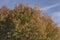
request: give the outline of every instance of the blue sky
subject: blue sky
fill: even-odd
[[[28,0],[28,4],[31,6],[35,6],[37,3],[40,9],[40,11],[41,9],[43,13],[48,13],[49,17],[50,15],[51,17],[54,21],[57,25],[58,24],[59,27],[60,25],[60,0]],[[6,5],[8,8],[13,9],[16,4],[19,5],[20,4],[20,0],[0,0],[0,8],[4,5]],[[26,0],[23,0],[23,3],[26,3]]]

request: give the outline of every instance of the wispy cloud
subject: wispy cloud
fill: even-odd
[[[42,8],[40,9],[42,10],[48,10],[55,7],[60,5],[60,3],[57,3],[52,5]]]

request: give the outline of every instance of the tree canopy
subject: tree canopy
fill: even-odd
[[[59,32],[60,34],[60,29],[58,27],[51,18],[51,17],[47,15],[47,16],[44,15],[43,17],[43,15],[39,9],[38,7],[38,9],[36,8],[28,7],[30,6],[21,4],[17,7],[16,7],[12,10],[9,9],[5,6],[0,9],[0,40],[60,40],[60,36]]]

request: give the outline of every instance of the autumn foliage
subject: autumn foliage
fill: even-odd
[[[6,6],[3,6],[0,10],[0,40],[60,40],[60,33],[59,35],[60,31],[60,30],[51,18],[47,15],[47,16],[42,14],[40,10],[38,10],[40,9],[36,7],[34,8],[30,7],[27,5],[20,4],[17,8],[16,6],[13,10],[8,9]]]

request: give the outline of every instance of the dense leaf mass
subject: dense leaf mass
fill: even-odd
[[[27,5],[20,4],[18,7],[16,7],[12,10],[9,9],[5,6],[0,9],[0,40],[60,40],[60,33],[59,35],[60,31],[59,28],[57,26],[48,15],[42,15],[41,10],[40,12],[39,8],[35,7],[36,8],[32,8]]]

